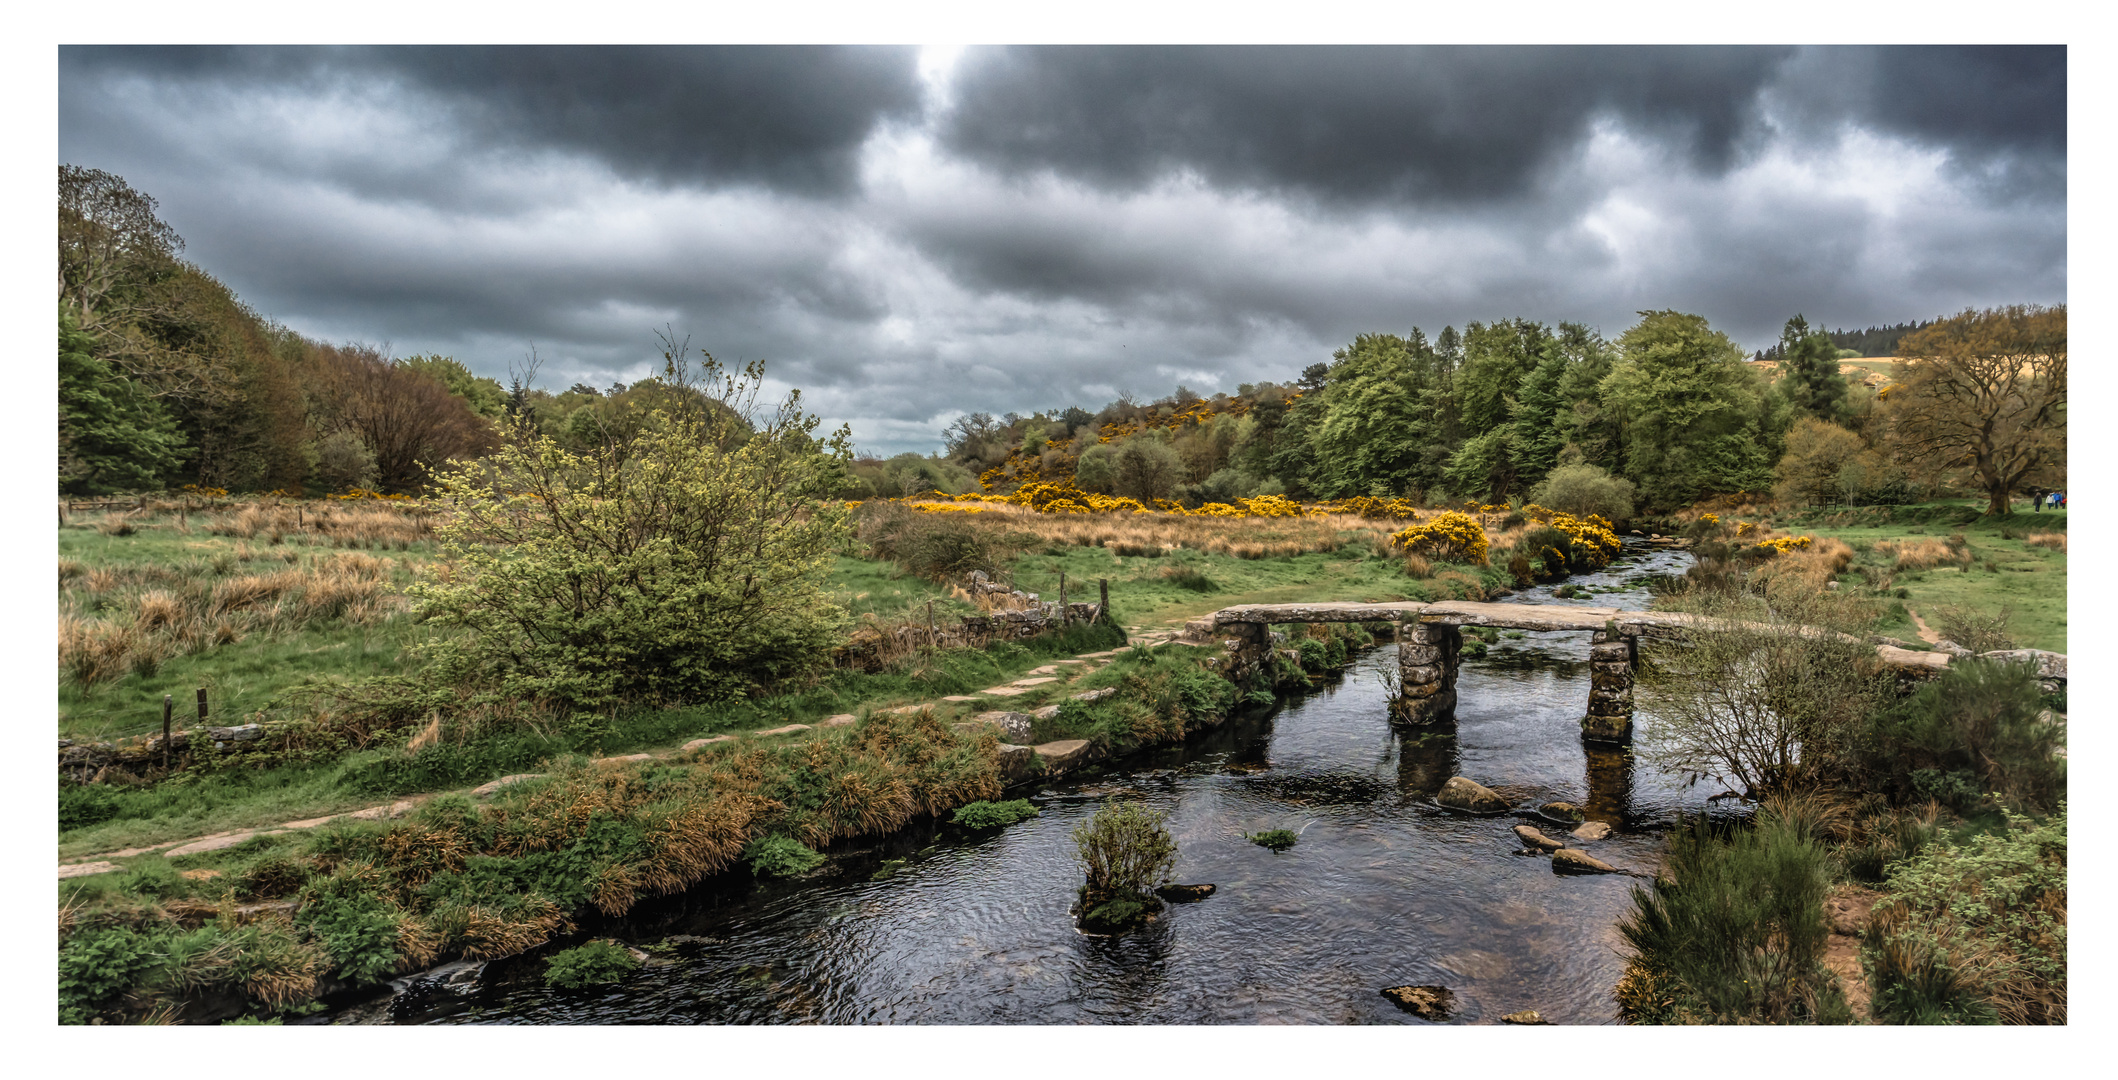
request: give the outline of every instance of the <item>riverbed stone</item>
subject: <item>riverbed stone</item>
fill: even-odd
[[[1527,848],[1533,848],[1540,851],[1549,852],[1565,847],[1563,842],[1548,837],[1535,827],[1530,825],[1517,825],[1512,829],[1515,834]]]
[[[1504,1015],[1500,1018],[1503,1023],[1517,1025],[1548,1025],[1550,1022],[1543,1018],[1537,1010],[1530,1009]]]
[[[1199,901],[1213,894],[1216,889],[1215,884],[1171,884],[1155,889],[1157,895],[1165,900],[1175,903],[1186,903]]]
[[[998,770],[1003,783],[1011,784],[1034,774],[1037,754],[1034,747],[1001,742],[997,748]]]
[[[1035,752],[1047,770],[1066,770],[1087,762],[1092,756],[1093,744],[1087,740],[1074,739],[1053,741],[1034,747]]]
[[[1504,812],[1511,807],[1509,803],[1497,793],[1465,777],[1458,776],[1450,779],[1436,796],[1436,801],[1445,808],[1464,812],[1484,814]]]
[[[1440,986],[1408,986],[1387,987],[1381,991],[1382,995],[1407,1012],[1426,1020],[1437,1021],[1445,1019],[1454,1010],[1456,1003],[1455,995],[1448,988]]]
[[[1579,849],[1571,848],[1563,848],[1552,852],[1553,867],[1555,871],[1578,873],[1622,873],[1618,868],[1600,860]]]
[[[1582,824],[1570,833],[1573,838],[1584,841],[1591,842],[1604,840],[1611,835],[1612,828],[1608,823],[1592,821]]]
[[[1553,801],[1542,805],[1537,813],[1546,820],[1569,825],[1577,825],[1585,820],[1585,813],[1577,806],[1571,803],[1562,801]]]

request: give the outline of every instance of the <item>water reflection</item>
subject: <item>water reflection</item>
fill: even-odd
[[[1448,985],[1461,1003],[1452,1023],[1480,1023],[1529,1007],[1560,1023],[1612,1023],[1610,988],[1623,969],[1614,922],[1629,905],[1630,878],[1556,876],[1546,860],[1522,855],[1510,831],[1516,817],[1464,818],[1441,811],[1431,797],[1451,775],[1467,775],[1525,805],[1564,798],[1619,829],[1592,849],[1607,862],[1651,869],[1665,824],[1704,801],[1660,775],[1636,769],[1624,748],[1584,747],[1578,728],[1587,697],[1588,634],[1527,634],[1463,665],[1455,722],[1422,731],[1394,732],[1375,669],[1397,663],[1394,646],[1371,651],[1327,691],[1288,703],[1273,714],[1236,720],[1202,739],[1033,793],[1043,816],[991,835],[933,825],[835,854],[832,871],[808,882],[755,886],[734,875],[710,888],[645,906],[625,921],[595,930],[639,943],[670,942],[665,961],[600,994],[548,990],[537,957],[494,964],[481,991],[451,1002],[404,1003],[399,1023],[1422,1023],[1379,996],[1380,988],[1410,983]],[[1112,795],[1137,798],[1167,812],[1179,847],[1178,880],[1219,885],[1205,902],[1173,906],[1149,929],[1112,939],[1077,934],[1066,912],[1079,878],[1069,832]],[[1587,581],[1631,588],[1592,601],[1644,607],[1639,576],[1682,567],[1660,555]],[[1278,856],[1241,838],[1272,827],[1299,831],[1300,843]],[[869,878],[892,859],[906,861],[879,881]]]

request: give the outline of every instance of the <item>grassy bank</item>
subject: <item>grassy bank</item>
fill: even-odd
[[[957,730],[945,709],[896,713],[866,707],[855,724],[784,738],[746,738],[646,761],[593,762],[578,754],[548,763],[545,777],[503,789],[485,804],[453,794],[430,800],[402,822],[334,822],[313,830],[255,837],[233,848],[172,859],[152,854],[118,859],[123,871],[61,883],[61,1017],[67,1021],[214,1020],[238,1015],[299,1015],[322,993],[365,985],[455,956],[474,959],[518,953],[565,935],[589,912],[620,915],[644,897],[681,890],[755,859],[761,873],[792,845],[814,850],[848,838],[876,836],[1002,792],[993,729]],[[1199,663],[1210,651],[1168,646],[1120,651],[1112,663],[1065,688],[1071,692],[1110,686],[1119,692],[1092,703],[1066,698],[1054,716],[1038,720],[1037,739],[1082,738],[1118,755],[1179,740],[1222,719],[1237,705],[1235,688]],[[1288,674],[1300,681],[1342,664],[1369,637],[1357,627],[1342,627],[1300,654],[1318,661]],[[1081,627],[1066,645],[1105,643],[1113,634]]]

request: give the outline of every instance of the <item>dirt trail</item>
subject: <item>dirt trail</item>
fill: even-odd
[[[1842,885],[1835,888],[1825,904],[1826,920],[1831,924],[1831,935],[1827,940],[1824,963],[1839,978],[1844,996],[1858,1023],[1874,1023],[1870,1010],[1872,992],[1865,978],[1859,955],[1861,938],[1865,933],[1871,909],[1880,897],[1879,893],[1854,885]]]
[[[1908,606],[1906,610],[1909,617],[1915,626],[1919,637],[1925,642],[1931,645],[1937,643],[1941,640],[1939,633],[1931,629],[1924,621],[1916,611]]]
[[[256,836],[310,828],[343,819],[386,820],[401,817],[437,794],[486,794],[509,781],[527,778],[531,773],[483,785],[479,788],[420,795],[348,813],[235,830],[85,856],[58,865],[59,880],[124,869],[108,860],[159,852],[171,858],[232,847]],[[889,711],[904,711],[930,707],[944,710],[952,704],[1003,700],[1051,682],[1072,682],[1106,664],[1119,650],[1083,654],[1038,668],[1031,676],[972,695],[951,695],[939,701],[898,707]],[[647,760],[729,738],[725,735],[689,741],[686,746],[600,759],[596,763]],[[1151,631],[1134,635],[1131,645],[1157,646],[1170,639],[1166,632]],[[791,725],[754,733],[754,737],[770,737],[810,730],[810,725]],[[852,722],[850,714],[825,719],[818,727],[833,727]]]

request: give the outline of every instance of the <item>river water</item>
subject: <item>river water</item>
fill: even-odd
[[[1477,779],[1523,807],[1572,800],[1617,832],[1584,847],[1610,864],[1651,873],[1665,830],[1680,812],[1706,810],[1706,794],[1634,762],[1624,748],[1586,748],[1577,733],[1589,691],[1587,633],[1527,633],[1461,665],[1455,725],[1423,734],[1392,731],[1377,670],[1397,663],[1394,644],[1371,650],[1325,687],[1192,740],[1030,793],[1042,816],[1002,830],[975,833],[935,824],[840,852],[810,880],[753,884],[740,872],[685,896],[652,902],[596,932],[657,950],[657,960],[622,983],[593,993],[546,988],[539,957],[497,962],[455,991],[413,992],[339,1013],[334,1022],[458,1023],[1421,1024],[1378,993],[1402,984],[1446,985],[1458,998],[1453,1023],[1486,1023],[1528,1007],[1559,1024],[1615,1023],[1610,991],[1625,963],[1615,923],[1629,908],[1633,877],[1555,875],[1548,859],[1521,853],[1511,830],[1522,816],[1462,817],[1438,809],[1431,796],[1453,774]],[[1081,877],[1069,833],[1111,796],[1137,799],[1166,812],[1178,849],[1176,880],[1219,886],[1202,902],[1173,905],[1150,927],[1111,939],[1077,933],[1067,911]],[[1570,602],[1533,588],[1512,601],[1644,608],[1647,578],[1681,572],[1688,556],[1640,551],[1570,584],[1613,590]],[[1244,832],[1295,829],[1301,841],[1280,855],[1245,841]],[[1643,709],[1635,729],[1655,723]]]

